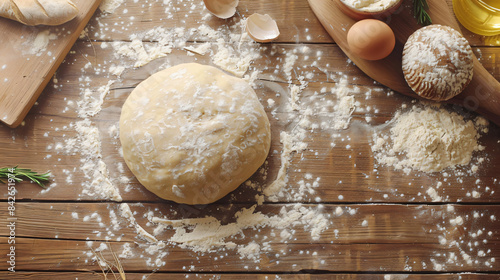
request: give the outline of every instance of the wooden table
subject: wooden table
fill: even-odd
[[[183,279],[187,278],[228,279],[500,279],[500,169],[499,128],[492,124],[479,142],[487,148],[473,156],[486,158],[476,174],[459,176],[452,171],[433,173],[413,172],[409,174],[376,164],[371,150],[372,134],[406,104],[411,107],[413,99],[392,93],[362,74],[344,55],[320,25],[305,0],[289,1],[241,1],[235,19],[221,20],[208,15],[201,1],[126,1],[111,14],[97,13],[87,27],[88,35],[80,38],[21,126],[15,129],[0,125],[0,167],[16,165],[40,171],[52,170],[53,177],[46,192],[31,183],[16,183],[15,216],[9,217],[7,185],[3,186],[0,202],[0,279],[102,279],[102,271],[92,252],[113,263],[112,253],[122,255],[125,242],[130,244],[134,256],[119,259],[128,279]],[[288,228],[292,238],[280,237],[281,229],[269,227],[244,229],[244,233],[227,239],[240,245],[270,242],[257,259],[242,258],[235,249],[214,248],[214,252],[202,253],[167,242],[160,265],[148,265],[159,255],[147,253],[148,243],[123,216],[114,217],[124,202],[129,205],[139,226],[151,234],[157,225],[148,221],[148,215],[177,219],[212,216],[226,223],[234,222],[234,213],[256,205],[255,195],[262,191],[246,184],[221,200],[208,206],[184,206],[159,199],[139,185],[125,166],[119,152],[119,141],[114,130],[124,100],[138,83],[161,68],[164,63],[171,65],[189,61],[212,64],[210,54],[190,54],[180,46],[175,46],[170,54],[137,68],[128,67],[119,78],[108,73],[112,64],[120,65],[127,58],[116,58],[111,42],[130,42],[130,35],[147,31],[159,26],[169,29],[176,27],[197,28],[203,24],[227,33],[241,34],[237,21],[255,12],[270,14],[278,23],[281,33],[277,41],[261,46],[249,72],[260,70],[254,87],[267,111],[272,125],[272,146],[264,174],[259,173],[250,179],[258,185],[270,184],[275,178],[281,165],[280,131],[292,132],[308,107],[312,110],[311,123],[321,123],[330,117],[316,114],[321,104],[311,102],[313,95],[322,95],[334,104],[339,100],[328,91],[344,76],[357,104],[347,129],[319,128],[308,130],[304,140],[308,148],[291,154],[286,192],[299,193],[301,185],[319,180],[314,194],[281,197],[276,201],[266,200],[255,209],[267,215],[277,215],[282,207],[300,204],[307,209],[321,211],[329,223],[316,240],[311,237],[310,228],[301,224]],[[91,127],[99,130],[101,154],[90,160],[94,169],[99,161],[105,165],[109,174],[96,174],[82,167],[90,159],[78,149],[69,150],[67,141],[87,135],[76,130],[76,124],[85,118],[78,115],[78,107],[87,88],[98,99],[99,87],[108,85],[109,80],[115,80],[96,115],[86,117]],[[500,74],[495,55],[500,54],[499,39],[477,36],[463,29],[476,54],[487,69],[499,80]],[[85,194],[84,191],[94,178],[108,178],[121,194],[121,202]],[[299,85],[299,76],[307,74],[304,80],[307,84],[297,97],[298,110],[285,110],[290,104],[289,83]],[[11,234],[15,235],[15,273],[8,272],[10,264],[4,260],[10,252]],[[196,48],[207,40],[195,32],[185,44]],[[443,183],[436,191],[443,201],[433,202],[425,190]],[[284,67],[288,53],[298,56],[288,76]],[[170,228],[157,234],[158,240],[167,240],[174,234]],[[10,232],[8,225],[15,220],[15,230]],[[212,41],[211,50],[217,52],[217,44]],[[153,46],[157,42],[144,42],[144,46]],[[271,98],[277,103],[272,106],[266,101]],[[99,253],[101,244],[108,247]]]

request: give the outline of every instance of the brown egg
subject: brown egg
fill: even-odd
[[[395,44],[395,35],[391,28],[385,23],[379,20],[371,19],[366,19],[356,22],[349,30],[347,36],[347,42],[352,53],[366,60],[379,60],[385,58],[393,51]]]

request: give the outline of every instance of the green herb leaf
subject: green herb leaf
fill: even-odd
[[[0,168],[0,178],[8,179],[11,178],[17,182],[21,182],[25,179],[29,180],[39,185],[40,187],[45,188],[44,182],[48,182],[52,173],[48,172],[41,174],[35,172],[30,169],[18,168],[18,166],[14,167],[8,167]],[[5,183],[4,181],[0,180],[0,183]]]
[[[432,21],[429,14],[426,11],[430,9],[426,0],[413,0],[413,8],[414,16],[417,20],[418,24],[426,26],[432,24]]]

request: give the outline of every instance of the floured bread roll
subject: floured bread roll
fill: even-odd
[[[231,192],[247,179],[264,163],[270,148],[270,125],[267,116],[254,91],[246,81],[229,75],[213,67],[194,63],[176,65],[154,74],[138,85],[129,96],[123,106],[120,121],[120,138],[126,163],[141,184],[161,198],[187,204],[206,204],[216,201]]]
[[[76,17],[78,10],[77,6],[70,0],[0,0],[0,16],[15,20],[26,25],[59,25],[69,21]]]
[[[402,62],[402,67],[405,78],[409,86],[419,95],[425,98],[438,101],[448,100],[462,92],[472,79],[473,73],[473,55],[472,50],[468,42],[459,32],[448,26],[436,25],[430,25],[419,29],[410,36],[404,47]]]

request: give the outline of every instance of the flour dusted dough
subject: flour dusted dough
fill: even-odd
[[[422,97],[437,101],[442,101],[450,99],[462,92],[472,79],[473,73],[473,55],[472,50],[468,42],[459,32],[448,26],[434,24],[419,29],[410,36],[404,47],[402,62],[402,68],[406,81],[413,91]]]
[[[214,67],[193,63],[175,66],[156,73],[138,85],[124,103],[120,120],[120,137],[125,161],[138,180],[149,190],[162,198],[184,204],[204,204],[216,201],[235,189],[252,175],[265,162],[270,146],[270,125],[266,114],[255,93],[248,83],[241,79],[230,76]]]
[[[74,3],[70,0],[0,0],[0,16],[15,20],[26,25],[59,25],[69,21],[76,17],[78,13],[78,9]]]

